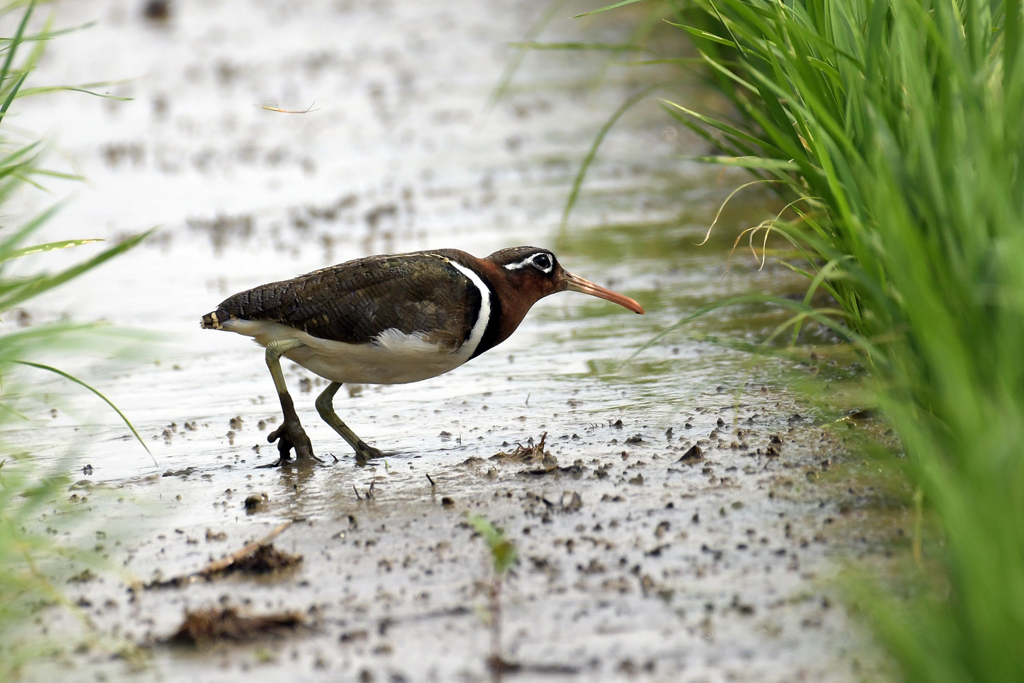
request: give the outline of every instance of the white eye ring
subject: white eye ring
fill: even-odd
[[[547,252],[538,252],[518,262],[505,265],[504,268],[511,271],[519,270],[524,268],[530,266],[545,274],[551,274],[554,264],[554,259],[553,255]],[[547,265],[543,268],[535,262],[542,257],[547,261]]]

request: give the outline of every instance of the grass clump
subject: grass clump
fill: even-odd
[[[39,609],[56,603],[71,607],[46,570],[51,564],[66,565],[69,558],[78,557],[73,550],[61,548],[52,536],[36,529],[38,515],[51,508],[68,483],[68,462],[56,463],[44,471],[23,453],[14,452],[10,443],[0,442],[0,641],[0,682],[12,679],[26,660],[45,650],[44,644],[25,635],[26,620]],[[75,177],[41,167],[42,143],[36,140],[20,141],[9,135],[6,126],[0,128],[0,208],[0,282],[0,320],[7,322],[12,310],[125,252],[147,236],[137,235],[57,272],[12,273],[13,268],[24,257],[82,245],[100,240],[70,240],[32,244],[31,237],[59,209],[59,204],[17,225],[10,222],[12,199],[27,186],[39,187],[46,178],[71,178]],[[136,431],[107,398],[88,385],[56,367],[38,361],[44,351],[67,354],[98,331],[96,325],[61,323],[35,325],[21,329],[9,324],[0,327],[0,424],[26,419],[19,411],[19,398],[34,397],[32,385],[20,378],[23,373],[54,373],[95,393],[121,416],[138,439]],[[59,32],[51,31],[50,22],[34,33],[29,31],[34,5],[16,2],[0,6],[0,21],[13,16],[17,27],[13,36],[0,38],[0,125],[19,96],[60,88],[23,88],[47,41]]]
[[[809,278],[804,301],[774,300],[794,310],[793,329],[813,318],[859,349],[877,382],[877,398],[904,441],[910,473],[938,521],[939,536],[924,546],[925,557],[909,598],[864,601],[878,631],[908,681],[1024,681],[1024,356],[1020,348],[1024,333],[1024,83],[1024,20],[1020,0],[696,0],[678,5],[672,23],[692,37],[708,73],[732,104],[733,112],[706,112],[685,101],[663,101],[666,112],[716,146],[720,154],[703,160],[748,169],[786,199],[790,218],[758,227],[787,240],[795,256],[789,264]]]

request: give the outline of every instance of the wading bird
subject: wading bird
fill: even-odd
[[[415,382],[446,373],[501,343],[515,331],[533,304],[545,296],[565,290],[580,292],[611,301],[639,314],[645,312],[638,302],[564,271],[550,250],[526,246],[503,249],[481,259],[454,249],[366,257],[326,268],[289,280],[267,284],[231,296],[202,318],[202,328],[226,330],[249,336],[266,348],[266,360],[278,392],[284,416],[283,423],[268,435],[268,442],[277,441],[280,459],[271,466],[288,464],[294,448],[296,463],[315,460],[311,443],[302,427],[284,380],[279,360],[283,356],[331,382],[314,402],[321,417],[354,448],[359,464],[382,455],[379,450],[366,444],[335,413],[332,401],[342,383],[394,384]]]

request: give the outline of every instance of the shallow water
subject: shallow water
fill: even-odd
[[[490,111],[485,105],[517,41],[544,10],[543,3],[173,2],[168,22],[145,20],[139,3],[80,1],[57,8],[61,26],[97,19],[94,27],[51,42],[36,84],[133,78],[108,90],[133,101],[116,102],[70,93],[19,101],[16,124],[45,133],[88,181],[46,230],[48,237],[118,236],[160,226],[148,244],[28,308],[32,321],[100,319],[153,332],[166,340],[131,369],[64,360],[125,410],[151,449],[156,465],[105,408],[83,394],[57,404],[56,416],[6,435],[49,461],[69,453],[92,468],[72,494],[87,513],[65,532],[69,542],[103,531],[101,554],[142,581],[190,572],[286,520],[297,520],[275,545],[305,557],[299,570],[275,581],[228,580],[125,597],[123,578],[110,575],[71,587],[98,629],[149,645],[172,632],[184,609],[226,602],[257,612],[296,608],[315,625],[299,635],[249,646],[186,651],[155,645],[141,671],[109,658],[102,647],[67,652],[29,667],[27,679],[42,680],[57,666],[62,680],[238,680],[252,672],[298,680],[485,680],[488,632],[472,608],[484,604],[485,551],[461,517],[468,509],[505,527],[524,559],[505,589],[506,658],[524,664],[523,680],[560,673],[583,680],[853,680],[863,664],[863,639],[821,580],[835,572],[822,526],[840,506],[813,484],[838,444],[782,389],[781,368],[753,361],[699,336],[731,329],[757,340],[779,320],[749,307],[717,313],[631,357],[650,337],[704,304],[749,289],[799,290],[799,281],[771,262],[762,271],[748,253],[728,254],[737,231],[773,215],[770,198],[750,192],[732,201],[710,243],[697,248],[723,199],[743,178],[678,160],[704,150],[685,130],[668,123],[653,101],[624,116],[604,145],[566,230],[560,216],[579,162],[608,114],[655,75],[605,67],[602,57],[543,53],[527,56],[508,94]],[[261,350],[239,335],[198,330],[199,317],[235,291],[367,254],[454,246],[479,255],[516,243],[553,247],[568,270],[637,298],[649,312],[643,318],[583,295],[561,294],[540,302],[510,341],[448,375],[413,385],[352,387],[335,399],[338,412],[365,440],[388,453],[385,461],[363,469],[312,408],[321,380],[286,362],[286,376],[316,450],[340,462],[308,472],[253,469],[277,457],[264,438],[280,414]],[[543,435],[565,472],[524,474],[525,465],[490,458]],[[612,39],[623,30],[608,19],[558,20],[541,35],[550,40]],[[698,441],[707,458],[694,466],[676,461]],[[243,499],[266,493],[268,504],[247,515]],[[765,455],[772,434],[786,443],[779,458]],[[26,212],[53,200],[29,193]],[[604,73],[599,89],[572,86]],[[51,615],[53,629],[71,628],[67,618]],[[305,114],[284,114],[259,108],[267,104]],[[694,82],[689,97],[710,97]]]

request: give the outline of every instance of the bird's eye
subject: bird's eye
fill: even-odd
[[[532,262],[535,267],[545,273],[550,271],[552,264],[551,258],[546,254],[541,253],[535,256]]]

